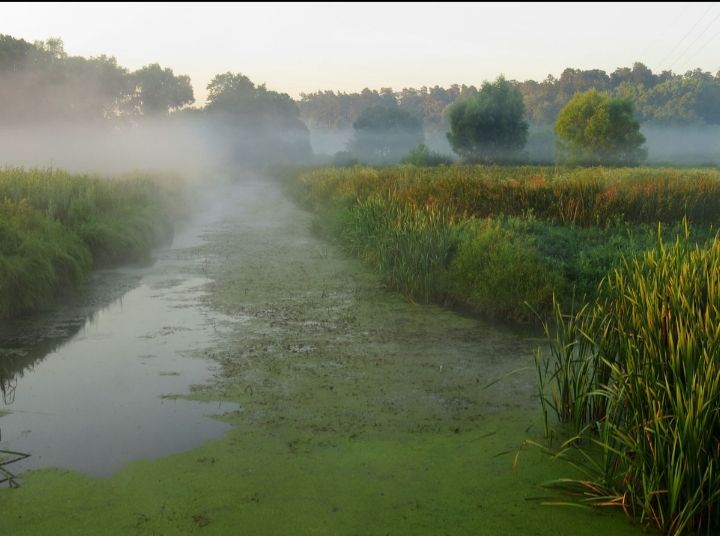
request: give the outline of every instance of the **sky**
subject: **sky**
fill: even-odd
[[[255,82],[297,98],[302,93],[328,89],[352,92],[368,87],[372,89],[461,84],[478,85],[503,73],[508,80],[545,79],[549,73],[557,77],[567,67],[611,71],[639,60],[656,72],[668,69],[681,73],[697,67],[715,74],[720,68],[720,3],[261,3],[0,3],[0,32],[30,41],[61,37],[69,55],[93,56],[103,54],[116,57],[119,64],[133,70],[154,62],[191,77],[198,105],[204,102],[208,82],[219,72],[241,72]]]

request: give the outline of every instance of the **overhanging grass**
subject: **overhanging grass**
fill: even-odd
[[[147,255],[151,248],[172,235],[172,221],[182,213],[182,201],[178,190],[169,186],[167,181],[147,176],[130,176],[120,179],[102,179],[95,177],[73,175],[55,170],[28,170],[11,168],[0,171],[0,317],[7,317],[39,308],[49,300],[59,289],[76,284],[94,267],[139,259]]]

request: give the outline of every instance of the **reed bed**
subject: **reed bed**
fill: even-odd
[[[664,236],[671,238],[679,233],[679,222],[689,215],[702,238],[720,217],[720,185],[720,173],[711,170],[639,169],[573,169],[554,167],[455,166],[439,168],[393,167],[375,168],[358,166],[353,168],[326,168],[287,171],[284,180],[294,197],[304,206],[317,212],[328,228],[332,237],[381,271],[389,287],[404,293],[409,299],[450,304],[495,317],[529,322],[536,317],[526,304],[542,315],[552,315],[552,293],[566,301],[572,296],[593,298],[599,281],[627,255],[652,247],[657,223],[662,223]]]
[[[705,246],[691,245],[689,234],[669,243],[660,238],[656,248],[626,260],[623,267],[612,272],[602,281],[596,301],[573,314],[561,314],[558,306],[556,327],[547,331],[551,339],[551,355],[537,358],[543,408],[554,412],[559,421],[571,424],[574,433],[564,446],[570,449],[592,442],[600,453],[586,468],[586,479],[552,482],[553,487],[580,494],[584,503],[621,506],[628,514],[671,535],[703,532],[711,535],[720,525],[720,234]]]
[[[460,216],[480,218],[532,214],[538,219],[563,225],[606,226],[620,221],[635,224],[677,223],[685,218],[696,225],[717,225],[720,221],[720,171],[715,169],[645,168],[574,168],[531,166],[456,166],[436,168],[395,167],[375,168],[357,166],[353,168],[322,168],[297,173],[294,191],[304,205],[312,208],[332,204],[349,204],[380,192],[391,193],[409,204],[419,206],[432,205],[444,207]]]
[[[183,210],[182,196],[177,188],[172,186],[167,178],[132,175],[114,179],[75,175],[56,170],[8,168],[0,170],[0,317],[8,317],[42,307],[59,289],[76,284],[93,268],[141,258],[149,253],[151,248],[171,236],[173,220],[180,216]]]

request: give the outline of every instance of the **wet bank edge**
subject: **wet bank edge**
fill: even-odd
[[[550,479],[572,475],[568,467],[531,449],[517,450],[525,439],[540,436],[540,416],[533,399],[534,377],[530,368],[484,389],[486,385],[510,371],[532,365],[531,350],[539,343],[520,331],[494,326],[432,306],[416,306],[382,289],[376,275],[309,233],[310,215],[296,208],[275,185],[255,182],[237,185],[229,199],[238,210],[213,229],[201,251],[207,260],[198,270],[210,278],[206,303],[229,318],[221,343],[202,352],[221,366],[215,384],[198,387],[188,396],[195,400],[226,400],[244,408],[221,417],[233,426],[223,439],[210,441],[197,449],[150,462],[133,462],[110,478],[100,479],[60,470],[34,471],[21,489],[0,491],[0,529],[15,534],[91,533],[144,534],[562,534],[640,534],[620,513],[548,507],[528,499],[546,494],[538,485]]]

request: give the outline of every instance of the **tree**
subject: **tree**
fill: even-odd
[[[166,114],[172,110],[178,109],[187,104],[191,104],[195,101],[189,76],[175,76],[171,68],[162,69],[160,65],[156,63],[144,67],[136,71],[132,75],[136,88],[137,107],[146,115]]]
[[[640,126],[634,115],[633,105],[630,100],[615,98],[593,89],[585,92],[576,94],[560,112],[555,125],[555,131],[558,137],[557,153],[560,160],[568,163],[586,165],[636,165],[647,157],[647,152],[642,146],[646,139],[640,132]]]
[[[207,114],[213,124],[215,132],[221,134],[218,143],[227,143],[236,163],[251,165],[264,165],[270,162],[288,162],[297,163],[309,160],[312,155],[308,128],[300,119],[298,107],[288,95],[269,90],[263,85],[256,85],[247,77],[239,73],[228,72],[214,77],[207,87],[208,91]]]
[[[424,134],[421,120],[410,113],[395,106],[374,106],[365,109],[353,124],[354,135],[349,144],[349,150],[362,161],[377,164],[385,164],[398,161],[413,148],[424,142]]]
[[[447,136],[451,146],[456,153],[468,161],[495,162],[516,159],[527,141],[528,133],[528,124],[525,118],[525,109],[522,95],[518,88],[500,76],[494,83],[484,82],[477,96],[461,99],[451,106],[449,110],[450,131]]]

